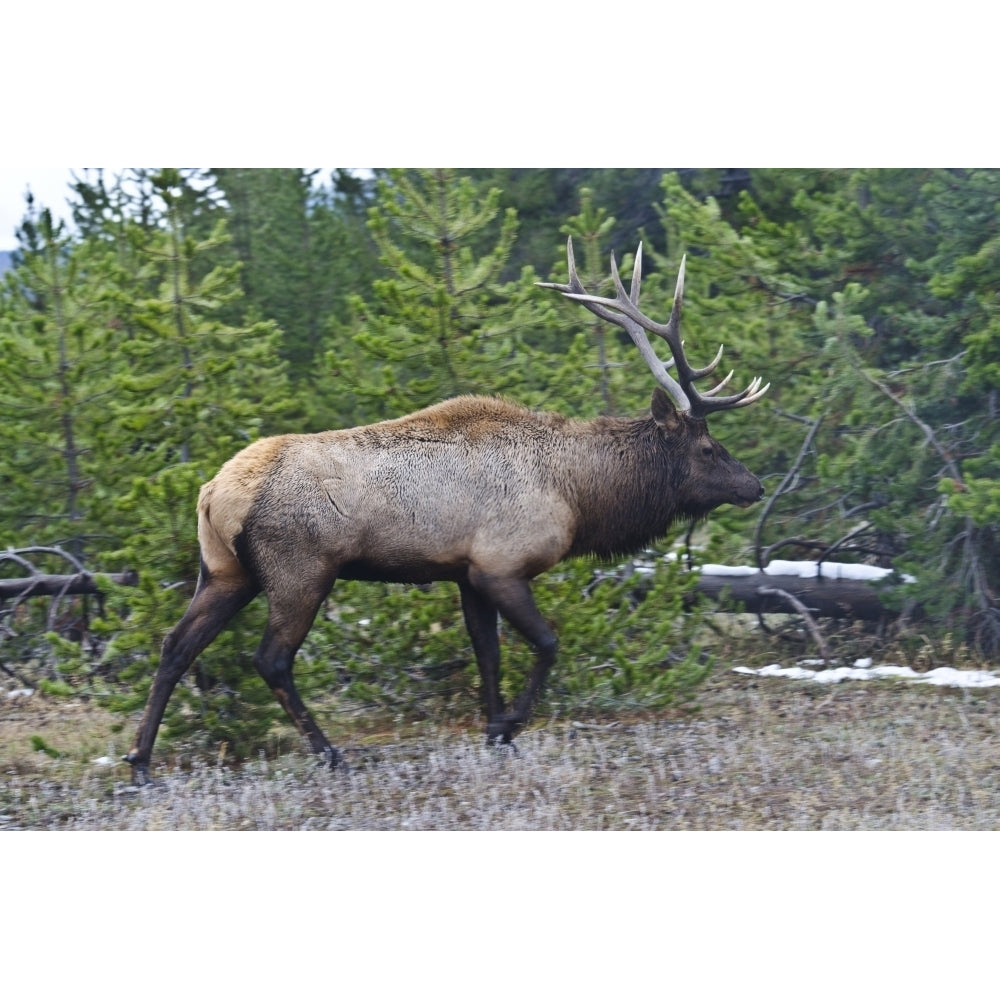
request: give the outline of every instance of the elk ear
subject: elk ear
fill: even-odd
[[[680,415],[673,401],[663,389],[658,387],[654,389],[651,404],[651,410],[653,418],[660,427],[666,430],[670,430],[676,427],[681,421]]]

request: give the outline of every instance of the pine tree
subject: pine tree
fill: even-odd
[[[367,292],[378,271],[377,251],[365,224],[365,209],[370,203],[369,182],[339,169],[326,184],[312,172],[299,169],[267,169],[217,168],[212,171],[228,205],[233,257],[242,265],[239,273],[244,295],[235,311],[224,313],[229,322],[238,322],[248,312],[276,321],[282,332],[281,355],[288,363],[288,373],[302,410],[302,429],[314,431],[356,422],[350,404],[328,372],[323,356],[332,346],[340,355],[353,334],[350,298]]]
[[[262,322],[234,328],[215,317],[240,297],[236,265],[218,265],[197,279],[198,262],[227,242],[226,223],[221,220],[208,238],[199,240],[188,235],[176,195],[177,175],[167,170],[154,177],[154,184],[164,203],[163,228],[152,231],[140,251],[158,284],[157,293],[139,302],[131,318],[137,332],[121,347],[129,363],[128,373],[118,377],[114,411],[121,427],[132,435],[147,467],[198,461],[206,472],[240,446],[257,437],[265,427],[275,429],[278,415],[286,412],[295,404],[287,390],[283,366],[275,355],[280,334],[274,323]]]
[[[42,209],[23,223],[19,266],[6,274],[0,305],[0,378],[5,390],[5,418],[0,423],[0,450],[3,454],[5,501],[0,516],[0,545],[57,544],[64,546],[79,560],[90,560],[108,539],[103,528],[108,522],[104,506],[109,477],[100,437],[106,420],[110,380],[120,366],[118,335],[112,323],[115,273],[113,262],[99,246],[73,242],[62,222],[54,222],[49,209]]]
[[[507,375],[513,345],[509,337],[493,337],[489,328],[490,313],[501,306],[495,284],[515,238],[517,214],[509,210],[504,216],[496,242],[489,252],[476,257],[470,248],[471,240],[497,218],[500,192],[495,188],[481,196],[471,181],[447,169],[408,172],[394,171],[379,187],[378,204],[369,210],[369,227],[390,277],[373,283],[373,301],[353,300],[358,319],[355,358],[331,352],[331,362],[345,371],[364,411],[374,416],[398,415],[463,392],[498,392],[515,381]]]

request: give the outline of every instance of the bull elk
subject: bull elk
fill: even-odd
[[[685,263],[680,266],[671,316],[662,326],[640,312],[641,243],[627,293],[611,256],[615,298],[588,295],[578,276],[568,241],[568,284],[543,283],[628,332],[656,379],[649,415],[635,420],[605,417],[584,421],[529,410],[502,399],[473,396],[456,397],[403,417],[356,428],[262,438],[232,457],[199,493],[198,528],[201,562],[195,594],[180,622],[167,635],[133,748],[125,757],[138,784],[147,781],[152,747],[170,695],[183,673],[240,609],[263,590],[269,603],[268,621],[254,665],[312,749],[333,767],[339,756],[301,700],[292,679],[293,659],[337,578],[419,584],[451,580],[459,586],[463,614],[481,676],[489,741],[508,743],[525,722],[556,656],[557,638],[536,607],[529,582],[565,558],[584,554],[606,558],[631,554],[662,536],[676,518],[701,518],[725,502],[745,507],[763,498],[762,483],[707,432],[707,414],[748,405],[767,392],[757,378],[738,394],[719,395],[732,373],[714,388],[699,393],[693,382],[715,371],[723,352],[700,370],[688,364],[679,334]],[[535,658],[524,690],[508,709],[501,696],[498,613],[531,644]],[[647,331],[667,340],[673,359],[663,363],[650,344]]]

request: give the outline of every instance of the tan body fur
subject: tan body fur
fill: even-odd
[[[550,423],[569,424],[558,417],[541,417],[501,401],[466,396],[407,417],[357,429],[262,439],[230,460],[203,489],[199,500],[199,543],[209,572],[226,572],[247,519],[252,516],[260,553],[269,542],[285,550],[290,516],[283,498],[295,495],[295,526],[308,550],[328,553],[347,568],[339,576],[372,576],[409,582],[456,578],[471,563],[490,565],[497,571],[536,574],[561,559],[571,542],[573,512],[551,483],[540,482],[539,462],[525,448],[525,437],[551,433]]]

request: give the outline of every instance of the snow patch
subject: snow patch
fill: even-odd
[[[832,562],[773,560],[762,571],[765,575],[793,577],[812,580],[816,578],[873,581],[881,580],[893,574],[894,570],[860,564]],[[705,564],[700,567],[700,572],[707,575],[740,577],[757,575],[761,571],[751,566],[729,566],[718,564]],[[904,582],[915,582],[915,578],[909,575],[901,575]]]
[[[706,575],[736,577],[749,576],[757,575],[759,571],[756,568],[748,566],[730,566],[719,564],[704,564],[695,568],[701,573]]]
[[[733,668],[733,672],[762,677],[782,677],[786,679],[805,680],[826,684],[849,680],[897,679],[915,683],[970,688],[1000,686],[1000,677],[997,672],[978,670],[961,670],[950,667],[939,667],[920,674],[911,668],[890,664],[872,666],[872,660],[867,658],[855,661],[854,665],[815,670],[809,667],[823,661],[803,661],[794,667],[784,667],[779,664],[772,664],[756,669],[741,666]]]

